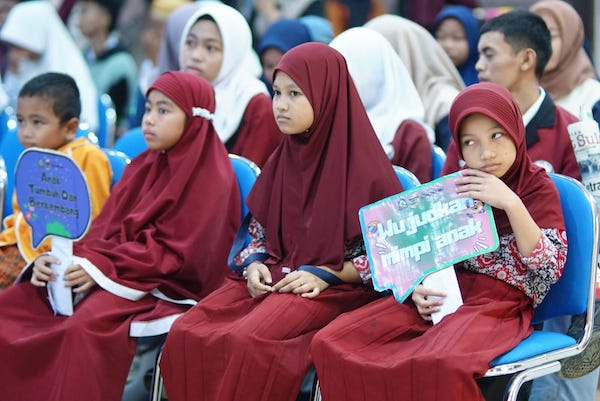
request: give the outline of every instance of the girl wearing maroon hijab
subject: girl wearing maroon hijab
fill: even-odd
[[[344,58],[335,50],[322,43],[306,43],[285,53],[275,70],[273,109],[283,140],[260,174],[247,202],[252,215],[249,228],[252,239],[251,244],[240,252],[234,247],[230,255],[233,272],[224,285],[175,322],[168,336],[160,364],[170,401],[195,400],[291,401],[296,399],[303,379],[311,364],[308,346],[315,333],[338,315],[375,299],[376,293],[360,284],[366,260],[358,216],[360,207],[402,191],[401,187],[371,125],[348,71]]]
[[[500,238],[500,246],[496,251],[469,259],[456,268],[464,304],[432,327],[431,313],[438,311],[442,302],[427,297],[445,295],[440,292],[417,285],[411,300],[399,304],[393,297],[382,298],[336,319],[316,335],[311,347],[324,401],[388,400],[451,401],[484,400],[476,382],[487,370],[492,359],[509,350],[532,332],[531,319],[534,307],[540,303],[552,284],[560,277],[566,260],[567,243],[558,194],[552,182],[542,169],[534,165],[526,154],[525,133],[519,108],[506,89],[491,83],[473,84],[459,94],[450,108],[449,120],[454,138],[467,165],[458,181],[458,192],[463,196],[478,199],[492,206]]]
[[[41,256],[34,262],[30,282],[22,282],[0,294],[0,356],[0,384],[4,390],[3,399],[25,401],[42,399],[56,401],[95,400],[120,400],[136,345],[136,337],[165,333],[176,316],[220,285],[226,271],[227,253],[240,220],[240,197],[235,177],[226,151],[210,121],[215,105],[214,93],[210,84],[202,78],[184,72],[170,72],[161,76],[148,91],[142,126],[149,150],[136,157],[128,167],[85,237],[74,245],[73,263],[65,273],[65,285],[73,288],[77,302],[72,316],[54,316],[48,302],[45,284],[57,278],[49,265],[60,261],[48,255]]]

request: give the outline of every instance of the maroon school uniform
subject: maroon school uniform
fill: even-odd
[[[403,121],[398,129],[394,138],[391,144],[395,151],[394,156],[391,160],[392,164],[406,168],[414,174],[419,179],[420,183],[425,183],[431,181],[432,177],[432,147],[427,136],[427,133],[423,125],[413,120],[408,119]]]
[[[237,131],[226,143],[226,147],[230,152],[247,158],[255,163],[262,168],[269,157],[281,141],[283,135],[279,130],[275,121],[272,109],[272,99],[265,94],[256,94],[250,101],[247,106]]]

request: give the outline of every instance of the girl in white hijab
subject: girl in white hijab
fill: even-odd
[[[365,27],[379,32],[388,40],[407,68],[418,91],[425,107],[425,122],[436,129],[436,143],[446,150],[451,137],[448,127],[447,118],[452,102],[460,90],[464,88],[464,84],[456,68],[441,46],[425,28],[409,20],[399,16],[386,14],[375,18],[366,23]]]
[[[262,69],[252,46],[252,38],[250,29],[244,17],[235,9],[220,3],[207,1],[190,17],[183,31],[181,41],[180,65],[182,70],[198,74],[211,82],[215,91],[216,101],[216,109],[213,122],[219,136],[230,152],[243,156],[262,166],[271,153],[280,142],[281,136],[273,117],[271,101],[266,87],[257,77]]]
[[[423,104],[415,86],[406,68],[388,41],[379,33],[370,29],[358,27],[346,30],[332,40],[330,45],[341,53],[347,61],[348,68],[370,120],[380,141],[392,163],[406,168],[415,174],[421,183],[430,181],[432,177],[431,146],[435,135],[432,129],[423,122],[425,113]]]
[[[92,130],[98,128],[98,95],[88,68],[79,49],[50,2],[46,1],[29,1],[16,4],[9,13],[0,33],[0,40],[12,45],[10,52],[11,66],[7,72],[4,81],[4,87],[9,97],[10,105],[15,106],[19,91],[24,83],[35,76],[47,72],[60,72],[70,75],[76,82],[80,93],[82,108],[81,121],[87,123]]]

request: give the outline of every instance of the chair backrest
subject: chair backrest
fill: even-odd
[[[432,180],[440,177],[446,159],[446,155],[442,148],[434,144],[432,147]]]
[[[128,156],[124,153],[113,149],[102,148],[110,163],[111,169],[113,174],[111,182],[111,188],[119,181],[122,175],[125,168],[131,161]]]
[[[7,175],[6,185],[4,194],[3,203],[2,216],[3,218],[13,213],[12,206],[12,199],[14,188],[15,169],[19,156],[25,149],[19,141],[18,138],[18,132],[16,128],[11,128],[7,130],[0,143],[0,154],[4,159]]]
[[[117,118],[116,113],[112,99],[108,94],[101,94],[98,99],[98,112],[99,122],[96,134],[98,138],[98,143],[100,147],[104,147],[111,148],[114,144],[116,129],[116,122]]]
[[[14,110],[10,107],[6,107],[0,111],[0,142],[3,137],[9,129],[9,126],[16,123],[14,120]]]
[[[229,157],[236,175],[242,203],[242,219],[249,212],[248,208],[245,202],[260,172],[260,168],[253,162],[241,156],[229,154]]]
[[[393,165],[393,167],[396,174],[404,190],[407,190],[419,185],[421,184],[418,179],[412,172],[407,169],[400,166]]]
[[[117,139],[115,143],[113,148],[124,153],[131,159],[132,159],[144,151],[148,149],[143,134],[141,127],[137,127],[129,130]]]
[[[566,265],[563,273],[559,281],[553,285],[541,304],[535,310],[533,323],[538,323],[551,318],[563,315],[574,315],[581,314],[593,307],[596,280],[595,276],[598,251],[599,225],[595,200],[589,191],[585,189],[581,183],[569,177],[560,174],[553,173],[549,174],[558,190],[566,228],[568,243],[568,249]]]
[[[88,139],[89,142],[97,146],[99,146],[99,140],[96,134],[87,127],[87,124],[83,123],[81,123],[76,133],[75,138],[80,138],[82,137]]]
[[[0,154],[0,211],[3,212],[6,195],[8,176],[4,159]],[[0,221],[1,219],[5,216],[0,216]]]

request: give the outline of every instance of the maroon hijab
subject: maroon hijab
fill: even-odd
[[[527,155],[525,140],[525,131],[521,113],[518,106],[507,89],[492,83],[479,83],[470,86],[460,92],[452,104],[449,115],[449,124],[456,144],[460,144],[459,133],[461,125],[465,118],[474,113],[480,113],[498,122],[512,138],[516,146],[516,159],[511,167],[501,179],[510,188],[520,197],[531,215],[540,228],[557,228],[564,229],[564,223],[558,193],[553,183],[543,168],[536,166]],[[494,208],[493,210],[499,235],[513,232],[507,216],[504,211]],[[459,151],[462,159],[462,149],[458,146]]]
[[[368,117],[349,74],[345,60],[339,52],[322,43],[306,43],[293,48],[282,57],[275,71],[287,73],[306,95],[314,110],[314,124],[306,133],[284,136],[283,141],[266,163],[250,195],[247,203],[253,215],[265,229],[268,253],[271,257],[268,261],[275,281],[279,277],[277,267],[288,267],[294,269],[303,264],[324,265],[339,271],[344,260],[344,243],[361,235],[358,213],[360,207],[402,191],[401,187],[369,121]]]
[[[157,90],[167,96],[185,112],[187,119],[181,139],[168,151],[148,150],[136,157],[128,167],[85,237],[74,248],[75,255],[87,258],[110,279],[125,286],[144,291],[158,289],[171,297],[199,299],[218,286],[227,271],[227,255],[241,218],[240,197],[235,176],[228,155],[209,118],[216,108],[213,88],[207,81],[193,74],[182,72],[167,72],[159,77],[147,91]]]

